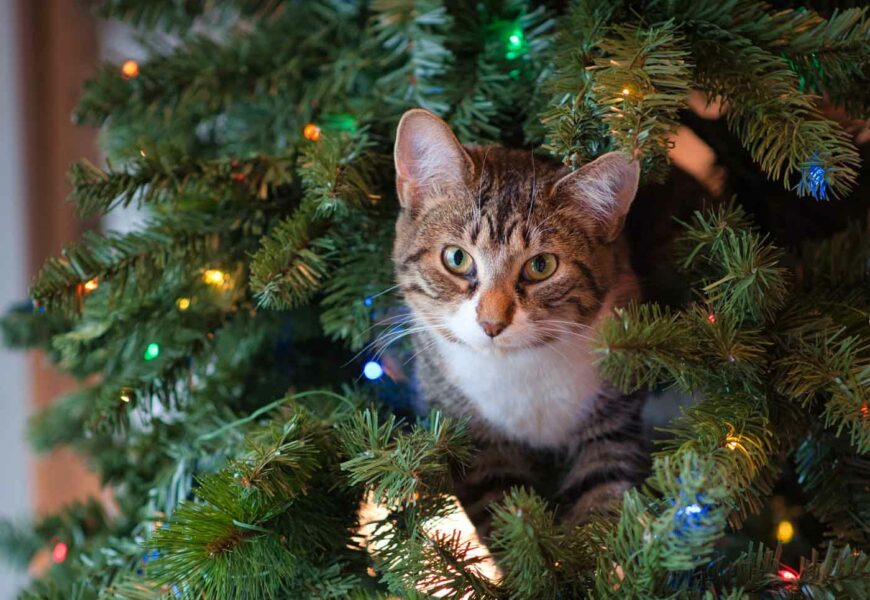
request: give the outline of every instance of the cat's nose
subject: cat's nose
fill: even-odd
[[[493,338],[500,334],[506,327],[507,323],[503,321],[496,322],[488,321],[481,321],[480,325],[484,331],[489,337]]]

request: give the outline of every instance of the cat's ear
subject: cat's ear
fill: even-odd
[[[431,112],[421,109],[411,109],[404,114],[398,126],[394,151],[397,190],[401,207],[419,210],[427,201],[456,192],[467,185],[473,171],[473,162],[447,124]]]
[[[596,218],[602,227],[601,234],[610,242],[621,233],[630,206],[636,194],[639,182],[640,170],[639,163],[622,152],[610,152],[564,177],[555,184],[553,194],[578,202]]]

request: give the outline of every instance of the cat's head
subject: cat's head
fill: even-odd
[[[639,166],[621,153],[609,153],[571,173],[560,165],[527,152],[497,147],[463,147],[444,121],[431,113],[418,109],[407,112],[399,123],[394,155],[401,212],[398,219],[393,256],[400,287],[419,324],[448,340],[482,350],[508,351],[546,344],[555,339],[583,335],[581,330],[600,312],[610,289],[619,283],[622,244],[617,243],[628,211],[638,186]]]

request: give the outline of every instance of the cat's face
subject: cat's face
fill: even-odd
[[[637,187],[638,166],[623,155],[612,152],[570,175],[559,165],[528,153],[496,147],[462,148],[445,123],[427,111],[415,110],[407,112],[398,129],[395,154],[398,192],[402,206],[393,254],[398,282],[419,325],[448,340],[483,351],[509,351],[547,344],[556,339],[583,339],[583,329],[599,311],[615,275],[613,243],[621,231],[624,218]]]

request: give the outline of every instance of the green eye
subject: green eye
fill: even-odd
[[[448,270],[454,273],[462,275],[467,274],[471,269],[473,265],[473,260],[470,254],[457,246],[447,246],[442,253],[442,259],[444,264]]]
[[[527,280],[534,281],[541,281],[547,279],[555,272],[558,265],[558,261],[555,255],[548,253],[543,253],[534,257],[525,263],[523,270],[523,275]]]

